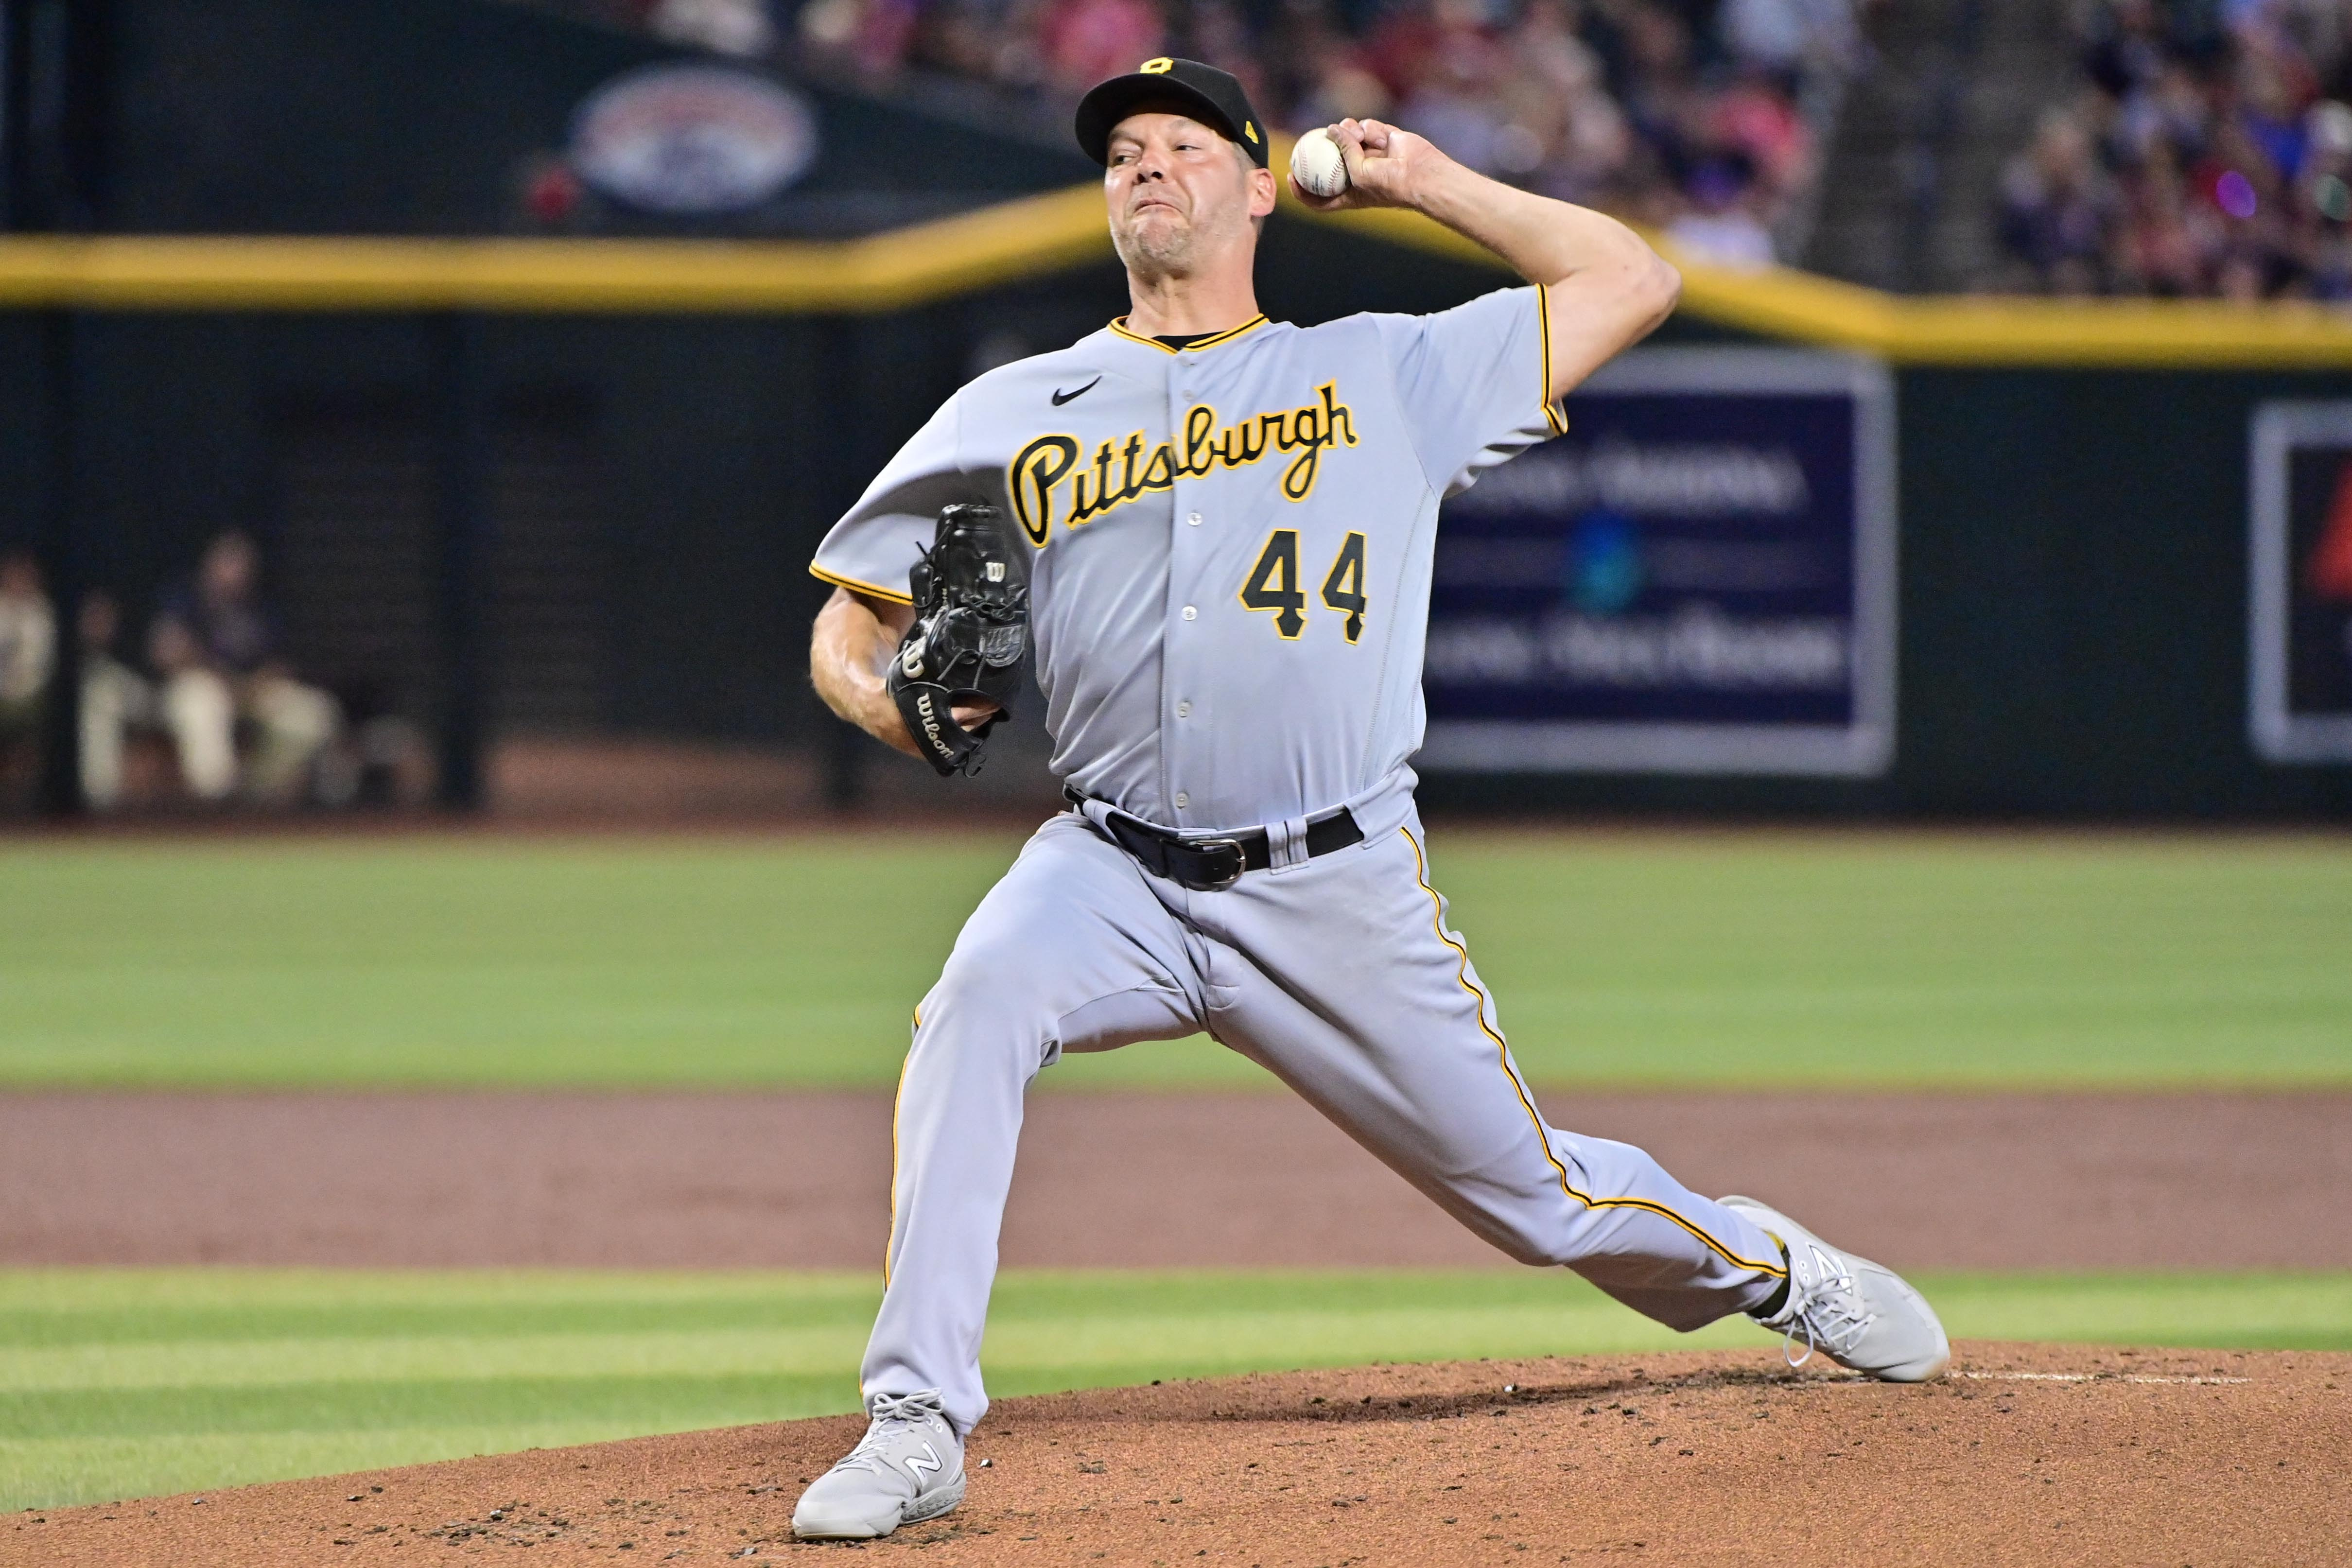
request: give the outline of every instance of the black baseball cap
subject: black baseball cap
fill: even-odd
[[[1265,133],[1239,80],[1227,71],[1191,59],[1161,57],[1144,62],[1136,71],[1105,80],[1089,90],[1076,108],[1075,129],[1079,146],[1098,163],[1107,164],[1109,134],[1120,121],[1147,101],[1179,105],[1241,146],[1259,168],[1267,167],[1269,155]]]

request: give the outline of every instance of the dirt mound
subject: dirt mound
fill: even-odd
[[[703,1562],[849,1552],[962,1563],[1469,1563],[1614,1561],[1717,1565],[1823,1561],[1860,1563],[2337,1564],[2352,1560],[2352,1521],[2341,1509],[2341,1456],[2352,1441],[2352,1355],[2141,1351],[1968,1343],[1947,1382],[1905,1388],[1782,1367],[1769,1352],[1381,1367],[1272,1375],[1004,1401],[971,1442],[971,1494],[957,1513],[862,1549],[792,1543],[788,1518],[801,1483],[842,1453],[861,1427],[854,1416],[747,1427],[10,1517],[0,1524],[0,1563],[215,1565],[460,1563],[530,1550],[530,1563]]]

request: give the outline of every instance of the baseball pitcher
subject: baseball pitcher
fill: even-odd
[[[1637,1311],[1684,1331],[1739,1311],[1848,1367],[1894,1381],[1935,1378],[1949,1359],[1943,1329],[1916,1289],[1753,1199],[1700,1197],[1636,1148],[1549,1127],[1510,1053],[1495,1006],[1435,889],[1409,764],[1423,733],[1420,676],[1440,501],[1563,426],[1562,396],[1672,312],[1680,279],[1631,231],[1606,216],[1484,179],[1416,135],[1369,120],[1329,128],[1344,167],[1293,189],[1310,207],[1408,206],[1487,247],[1528,281],[1431,316],[1361,314],[1304,329],[1260,314],[1252,280],[1258,228],[1277,201],[1264,127],[1234,76],[1165,58],[1096,87],[1076,110],[1076,140],[1103,166],[1109,227],[1130,281],[1131,311],[1067,348],[994,369],[959,391],[903,447],[822,543],[812,570],[837,588],[815,623],[814,679],[836,712],[945,773],[971,770],[1031,646],[1069,810],[1044,825],[971,917],[917,1017],[895,1113],[896,1165],[886,1293],[861,1371],[869,1432],[796,1506],[802,1538],[871,1538],[952,1510],[964,1495],[963,1443],[988,1408],[978,1359],[1027,1085],[1064,1054],[1205,1033],[1263,1066],[1473,1231],[1521,1262],[1569,1267]]]

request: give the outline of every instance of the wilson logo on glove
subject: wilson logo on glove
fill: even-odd
[[[916,616],[885,682],[923,756],[941,776],[979,772],[985,737],[1009,711],[1029,642],[1026,586],[1010,568],[1002,510],[985,504],[958,503],[940,511],[933,542],[908,574]],[[994,703],[996,711],[970,731],[952,718],[956,704]]]

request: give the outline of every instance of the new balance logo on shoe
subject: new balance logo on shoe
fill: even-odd
[[[937,1518],[955,1509],[966,1491],[960,1441],[944,1415],[938,1389],[904,1395],[877,1394],[871,1399],[869,1430],[848,1455],[805,1490],[794,1509],[792,1530],[798,1540],[872,1539],[889,1535],[903,1525]]]

